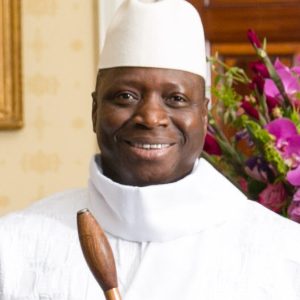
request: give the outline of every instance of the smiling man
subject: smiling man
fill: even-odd
[[[207,101],[204,95],[204,80],[200,76],[184,71],[158,68],[130,67],[118,67],[105,70],[99,72],[96,91],[93,95],[94,99],[93,106],[93,123],[101,152],[102,167],[104,174],[117,182],[124,184],[141,186],[174,182],[190,173],[202,150],[207,123]]]
[[[201,21],[195,9],[184,0],[125,0],[110,25],[102,53],[93,100],[92,119],[101,154],[95,155],[91,161],[88,189],[70,191],[55,195],[39,202],[26,210],[9,215],[0,220],[0,300],[75,299],[104,299],[104,295],[88,268],[81,251],[76,225],[76,212],[86,206],[101,224],[107,235],[115,255],[120,292],[125,300],[173,300],[194,299],[217,300],[293,300],[300,299],[300,230],[299,225],[274,214],[255,202],[250,201],[204,160],[199,158],[202,150],[207,124],[207,101],[205,97],[205,82],[206,72],[205,43]]]

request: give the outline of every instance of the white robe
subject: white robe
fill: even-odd
[[[76,211],[88,207],[106,231],[114,253],[118,274],[119,288],[124,300],[183,300],[187,299],[212,300],[300,300],[300,225],[279,216],[256,203],[248,200],[222,176],[203,160],[199,161],[190,175],[175,183],[138,188],[118,184],[105,177],[93,158],[91,165],[89,186],[87,190],[74,190],[55,195],[43,200],[23,211],[11,214],[0,219],[0,300],[7,300],[59,300],[99,300],[104,299],[102,292],[89,270],[83,257],[79,244],[76,226]]]

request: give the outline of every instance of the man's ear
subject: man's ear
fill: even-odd
[[[96,132],[96,128],[97,116],[97,104],[98,106],[97,101],[96,92],[95,90],[92,94],[92,117],[93,131]]]

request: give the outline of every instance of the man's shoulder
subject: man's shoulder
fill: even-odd
[[[38,201],[27,208],[16,212],[11,213],[0,218],[0,234],[2,235],[6,233],[12,234],[13,232],[30,230],[33,232],[49,226],[58,226],[62,227],[66,226],[73,227],[76,225],[76,215],[77,211],[87,206],[88,200],[88,193],[86,189],[74,189],[54,194]]]
[[[86,190],[73,190],[52,195],[37,202],[26,209],[6,215],[0,219],[0,262],[1,266],[0,277],[0,298],[11,299],[36,299],[43,294],[56,295],[57,289],[53,289],[62,278],[73,272],[78,276],[82,274],[87,274],[86,271],[79,272],[78,269],[82,268],[84,262],[81,258],[82,254],[80,249],[76,221],[76,215],[77,211],[87,206],[88,202],[88,194]],[[50,288],[45,290],[47,283]],[[74,260],[76,263],[74,268]]]
[[[255,201],[251,200],[245,200],[245,208],[242,217],[250,227],[260,227],[268,229],[269,228],[273,228],[280,231],[284,233],[292,231],[293,232],[300,232],[300,224],[293,221],[274,212]],[[299,237],[300,239],[300,234]]]
[[[246,200],[243,213],[238,218],[240,222],[243,235],[242,239],[251,241],[253,245],[253,249],[261,249],[260,251],[267,253],[275,253],[288,259],[297,263],[300,269],[300,224],[279,215],[268,209],[256,202],[251,200]]]
[[[24,213],[36,211],[36,212],[41,211],[45,211],[58,213],[64,213],[78,208],[80,209],[82,205],[87,203],[88,195],[88,189],[73,189],[67,190],[62,192],[56,193],[40,200],[33,204],[29,207],[23,211]]]

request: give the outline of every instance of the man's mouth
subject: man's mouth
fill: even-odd
[[[160,159],[169,155],[172,150],[175,143],[171,143],[159,142],[152,143],[139,141],[138,142],[125,140],[125,144],[126,144],[130,147],[126,148],[131,152],[127,153],[131,155],[133,154],[134,156],[144,160],[153,160]]]
[[[171,146],[171,144],[163,143],[156,143],[158,144],[150,143],[138,143],[128,142],[129,145],[133,147],[142,149],[149,150],[162,149],[167,148]]]

